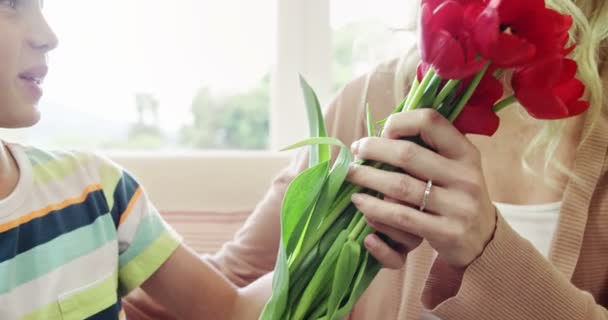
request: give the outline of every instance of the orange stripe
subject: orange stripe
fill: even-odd
[[[85,188],[85,190],[81,196],[75,198],[69,199],[57,204],[51,205],[43,209],[32,212],[26,215],[22,216],[17,219],[0,225],[0,233],[5,232],[9,230],[31,221],[49,214],[51,212],[63,209],[71,205],[81,203],[87,198],[90,193],[100,190],[102,190],[102,186],[99,184],[94,184],[96,185],[91,185]]]
[[[119,226],[126,220],[131,213],[135,204],[140,196],[142,192],[141,186],[140,188],[139,186],[133,195],[127,207],[121,216],[120,220],[119,221]]]

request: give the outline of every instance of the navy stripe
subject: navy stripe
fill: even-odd
[[[86,319],[91,320],[117,320],[119,319],[119,315],[122,308],[122,304],[120,299],[117,300],[119,301],[115,304],[92,316]]]
[[[107,214],[109,210],[102,191],[98,190],[88,194],[85,200],[81,203],[71,205],[63,209],[50,212],[45,216],[35,219],[17,227],[0,234],[0,263],[12,259],[18,255],[50,241],[62,235],[91,224],[99,217]]]
[[[123,172],[122,176],[116,187],[113,197],[114,199],[114,204],[111,213],[116,228],[118,228],[119,223],[121,216],[125,211],[129,203],[139,186],[138,182],[129,174],[125,172]]]

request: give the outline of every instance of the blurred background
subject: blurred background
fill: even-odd
[[[45,13],[61,42],[50,58],[51,71],[45,83],[45,96],[40,105],[43,120],[33,129],[2,132],[7,139],[49,148],[78,149],[93,149],[108,155],[136,174],[147,189],[155,203],[163,212],[197,217],[204,213],[222,221],[236,212],[235,228],[262,197],[273,176],[288,163],[290,155],[274,151],[307,136],[307,123],[296,74],[303,74],[319,94],[322,104],[326,105],[350,79],[369,70],[379,63],[399,56],[412,35],[398,31],[415,23],[415,0],[224,0],[220,1],[198,0],[150,1],[146,0],[55,0],[46,2]]]

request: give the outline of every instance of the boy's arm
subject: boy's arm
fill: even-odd
[[[181,239],[163,219],[148,198],[144,190],[133,176],[109,160],[98,156],[100,180],[108,207],[115,226],[119,253],[118,273],[120,294],[124,295],[141,286],[148,295],[181,319],[256,319],[266,299],[260,290],[251,295],[249,290],[240,291],[209,264],[203,261],[181,244]],[[240,307],[239,314],[233,313],[233,308]],[[157,310],[162,316],[163,310]],[[129,319],[138,317],[129,315]]]
[[[233,320],[258,319],[260,313],[271,292],[271,277],[267,276],[252,284],[248,288],[239,289],[227,280],[224,276],[198,257],[184,246],[180,245],[167,261],[149,278],[143,283],[142,288],[149,296],[166,308],[180,319],[186,320],[193,319],[218,319]]]

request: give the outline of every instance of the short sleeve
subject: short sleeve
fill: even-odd
[[[180,245],[181,239],[173,229],[163,220],[158,211],[151,203],[143,188],[131,174],[106,159],[101,166],[101,179],[104,192],[117,231],[119,255],[119,269],[118,274],[121,294],[125,295],[142,284],[162,266]]]

